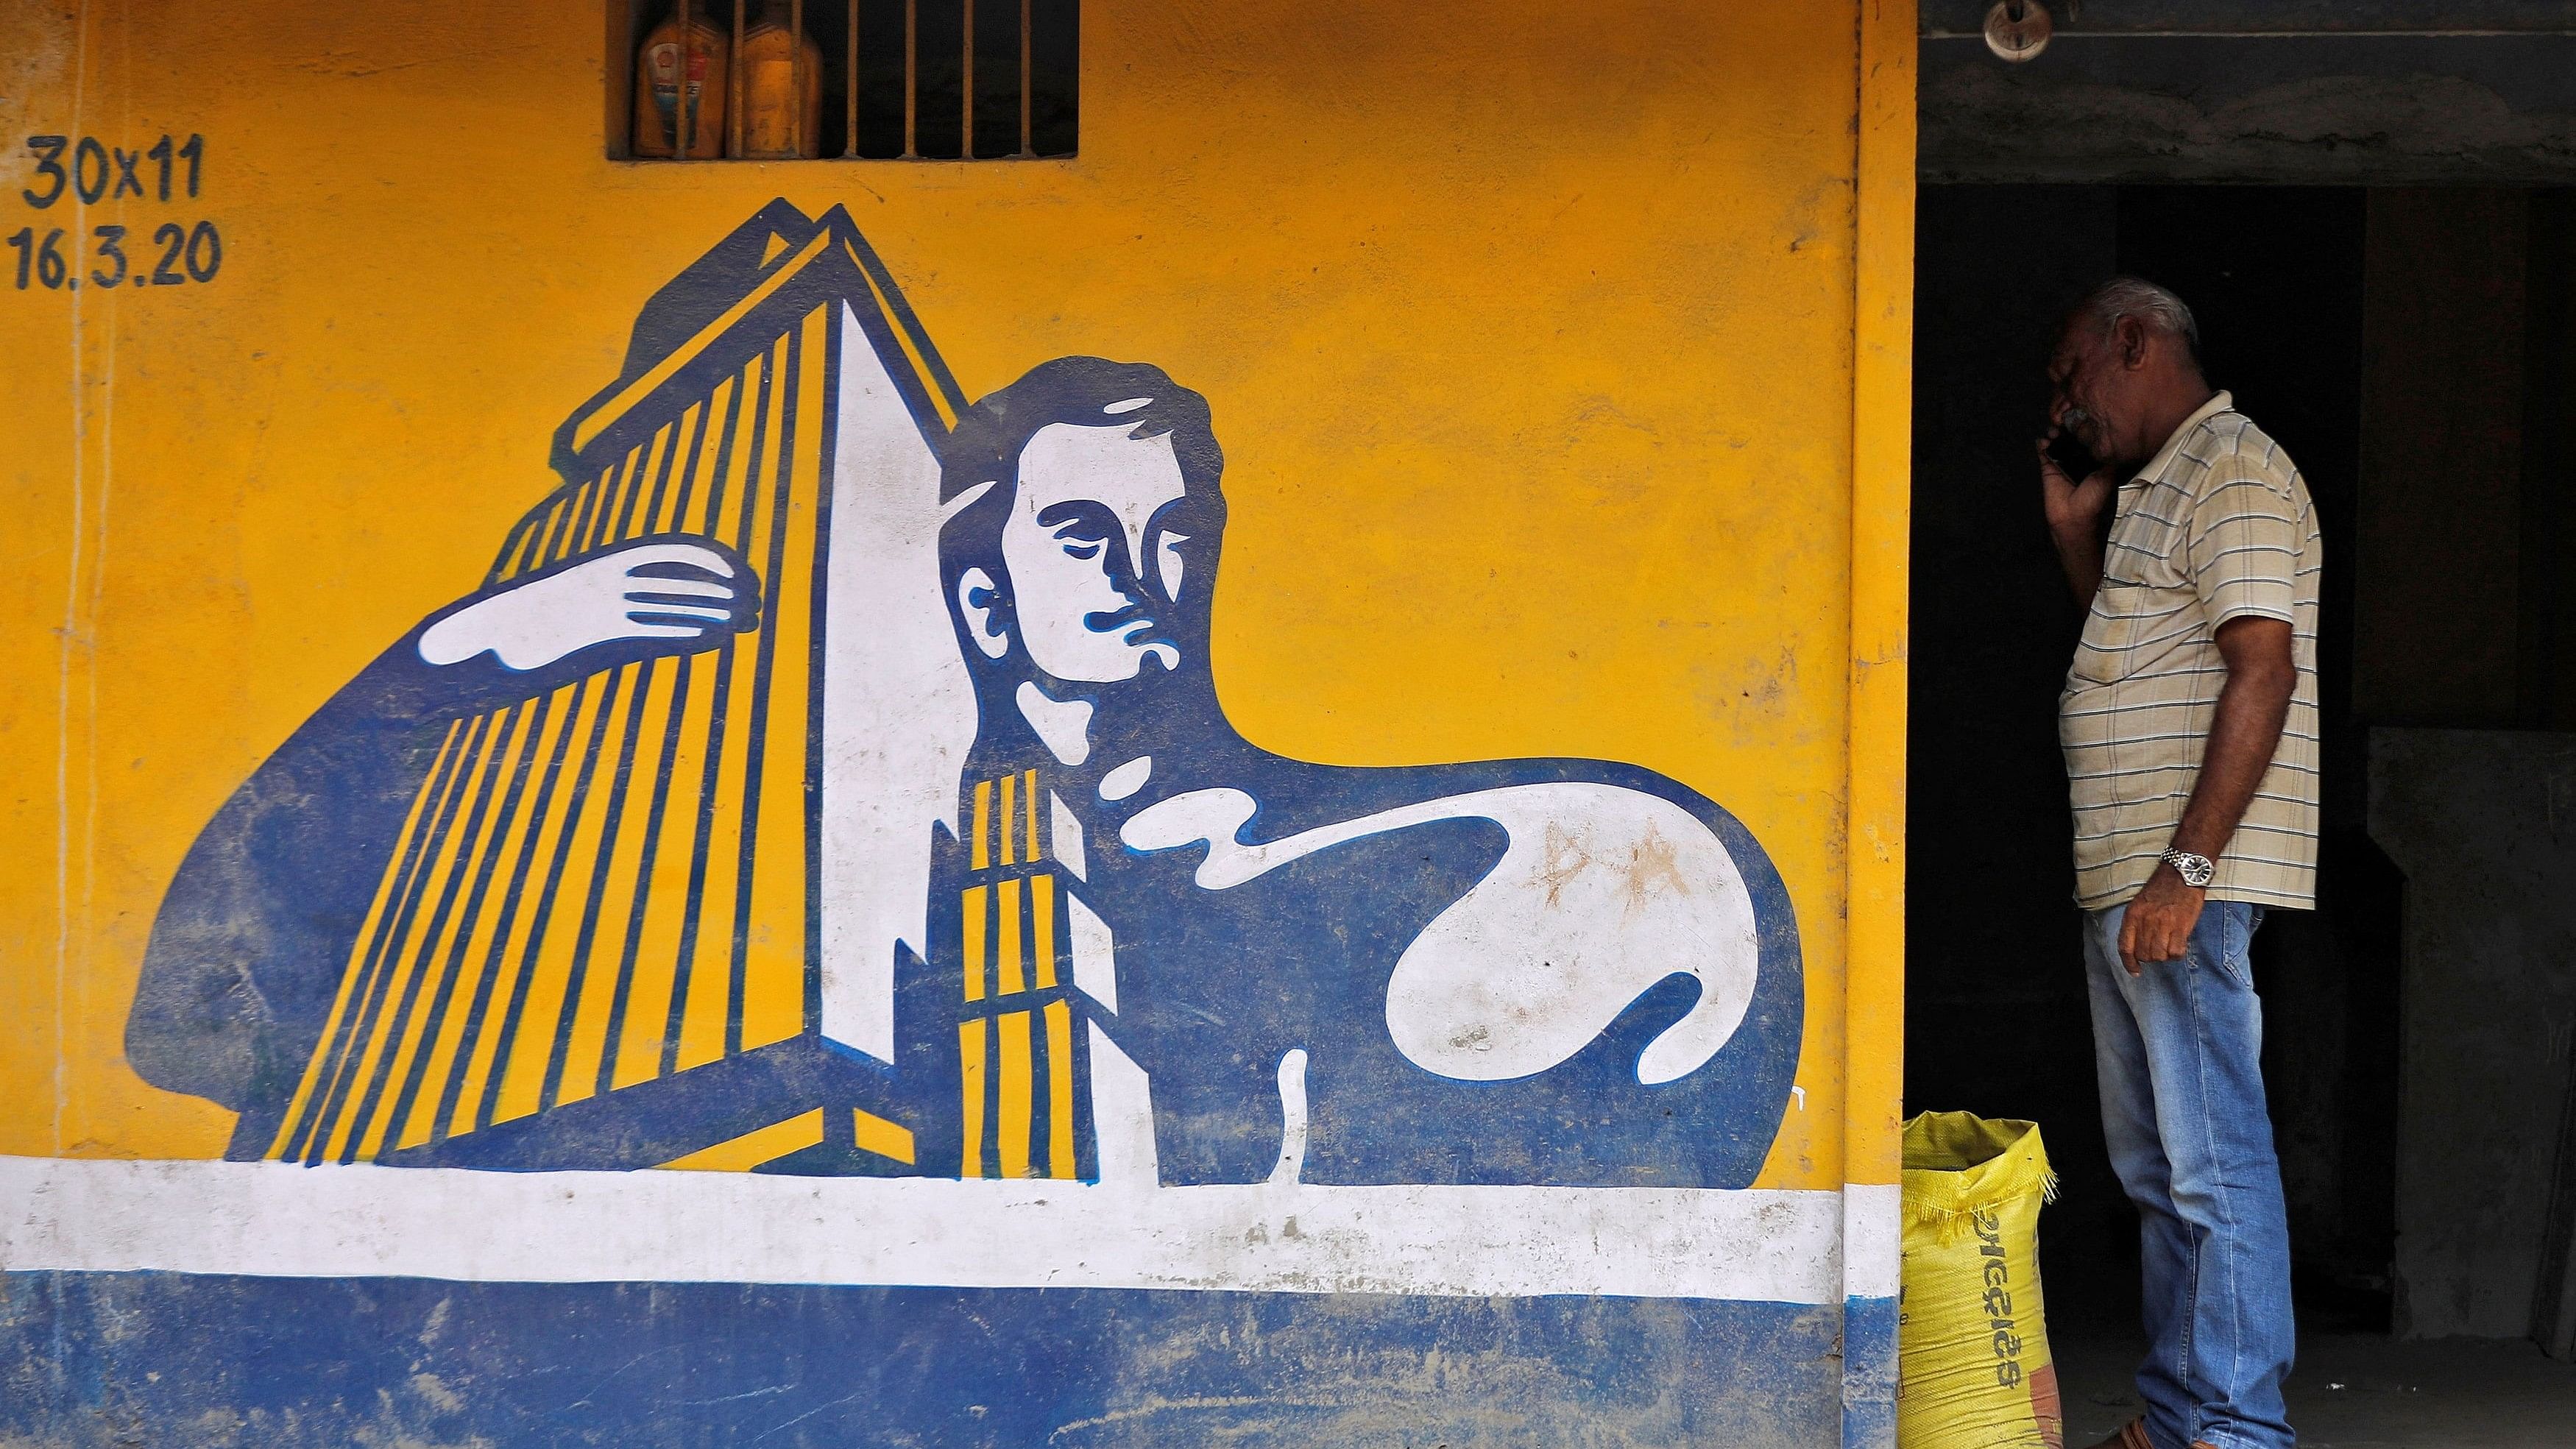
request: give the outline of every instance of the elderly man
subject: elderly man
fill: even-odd
[[[2106,1140],[2117,1172],[2141,1216],[2145,1330],[2151,1347],[2137,1378],[2146,1413],[2102,1449],[2284,1449],[2295,1442],[2280,1393],[2294,1349],[2286,1220],[2260,1070],[2261,1013],[2247,951],[2267,907],[2312,907],[2318,807],[2315,631],[2322,544],[2309,492],[2284,451],[2202,378],[2192,314],[2170,291],[2127,277],[2097,287],[2066,319],[2050,361],[2052,428],[2038,446],[2044,512],[2072,589],[2090,610],[2060,704]],[[2103,463],[2078,480],[2051,454],[2064,433]]]

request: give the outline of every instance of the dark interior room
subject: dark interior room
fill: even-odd
[[[2565,1316],[2568,1121],[2560,1089],[2576,995],[2541,940],[2492,941],[2500,910],[2524,934],[2569,930],[2567,905],[2529,899],[2576,831],[2576,514],[2570,420],[2576,194],[2561,189],[1955,184],[1921,189],[1917,233],[1907,1106],[2038,1121],[2061,1181],[2041,1228],[2051,1324],[2062,1335],[2123,1331],[2138,1313],[2136,1220],[2103,1156],[2055,705],[2083,614],[2065,585],[2041,517],[2032,442],[2046,425],[2045,355],[2057,321],[2091,283],[2125,272],[2171,287],[2198,314],[2207,375],[2297,461],[2320,516],[2327,558],[2319,642],[2324,770],[2317,910],[2275,912],[2254,943],[2269,1103],[2288,1198],[2297,1307],[2308,1331],[2539,1337]]]

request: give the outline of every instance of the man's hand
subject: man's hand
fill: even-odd
[[[2187,885],[2171,865],[2160,863],[2140,893],[2130,902],[2119,932],[2118,945],[2121,962],[2131,976],[2140,976],[2143,963],[2172,961],[2184,957],[2207,895],[2204,890]]]
[[[2052,531],[2075,528],[2092,530],[2114,492],[2112,485],[2113,469],[2104,465],[2080,481],[2070,478],[2049,450],[2063,432],[2054,426],[2034,444],[2040,465],[2044,512]]]
[[[636,654],[700,652],[756,625],[761,596],[757,579],[729,551],[711,542],[665,538],[640,541],[597,552],[509,585],[440,618],[421,634],[417,648],[425,663],[444,666],[491,653],[510,671],[529,672],[603,644],[627,643]]]
[[[2297,681],[2294,632],[2288,621],[2246,614],[2220,625],[2215,638],[2228,672],[2216,704],[2210,734],[2193,792],[2172,838],[2173,847],[2218,861],[2269,767],[2278,744]],[[2185,954],[2206,894],[2184,882],[2171,865],[2160,862],[2124,916],[2118,944],[2123,965],[2134,977],[2144,964],[2178,959]]]
[[[2089,606],[2099,587],[2103,563],[2099,521],[2115,492],[2113,467],[2106,465],[2079,481],[2069,477],[2048,450],[2061,431],[2053,426],[2035,445],[2040,471],[2043,513],[2078,604]]]

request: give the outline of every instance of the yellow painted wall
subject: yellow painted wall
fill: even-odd
[[[1217,678],[1229,715],[1260,745],[1319,762],[1381,763],[1576,754],[1642,763],[1708,793],[1755,831],[1786,877],[1805,942],[1809,1010],[1801,1086],[1763,1181],[1787,1187],[1894,1180],[1902,747],[1904,384],[1912,123],[1910,5],[1090,0],[1084,7],[1081,157],[1046,163],[621,164],[601,158],[602,19],[593,5],[0,0],[0,231],[123,224],[138,262],[160,223],[216,221],[225,259],[209,284],[21,293],[0,250],[0,470],[11,542],[0,678],[0,1153],[189,1158],[221,1152],[229,1114],[146,1086],[123,1062],[121,1027],[158,898],[195,831],[293,726],[425,610],[474,586],[505,527],[550,486],[545,440],[616,368],[641,300],[770,197],[852,209],[973,395],[1065,352],[1154,361],[1210,397],[1227,454],[1231,528],[1217,604]],[[144,148],[164,133],[207,137],[202,197],[27,208],[31,132]]]

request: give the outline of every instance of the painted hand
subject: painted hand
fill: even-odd
[[[2207,895],[2204,890],[2187,885],[2170,865],[2160,864],[2137,896],[2130,903],[2122,923],[2118,944],[2123,967],[2133,976],[2141,974],[2142,963],[2170,961],[2184,957]]]
[[[666,539],[640,541],[591,554],[478,598],[431,624],[417,645],[423,661],[443,667],[488,653],[514,672],[535,670],[596,646],[631,641],[630,657],[699,652],[758,625],[759,582],[731,552],[714,543]]]

